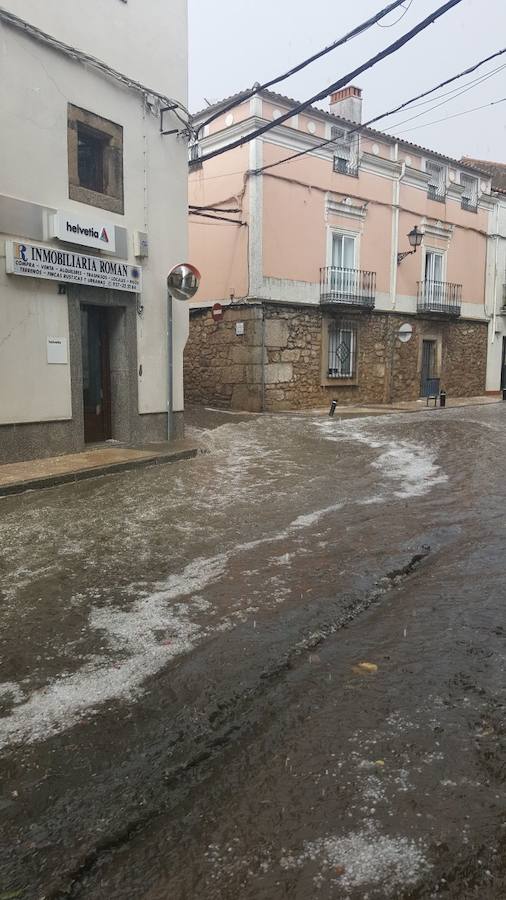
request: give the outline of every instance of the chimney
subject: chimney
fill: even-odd
[[[335,115],[349,120],[357,124],[361,124],[362,120],[362,89],[351,85],[333,93],[330,98],[330,112]]]

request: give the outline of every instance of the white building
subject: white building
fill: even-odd
[[[79,451],[88,443],[114,439],[126,441],[161,440],[167,438],[168,368],[166,280],[168,269],[187,258],[187,140],[185,135],[187,86],[187,0],[55,0],[0,0],[0,462]],[[174,304],[172,437],[183,434],[183,351],[188,332],[188,313],[184,304]]]
[[[478,165],[484,172],[488,172],[492,179],[492,194],[494,205],[490,212],[486,280],[486,309],[489,320],[489,329],[487,367],[487,392],[493,393],[506,390],[506,164],[474,159],[466,157],[464,162]]]

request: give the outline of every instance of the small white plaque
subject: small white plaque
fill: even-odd
[[[243,336],[245,331],[244,324],[244,322],[237,322],[236,325],[236,335],[239,336]]]
[[[47,363],[51,365],[68,365],[68,354],[67,341],[65,337],[47,336]]]

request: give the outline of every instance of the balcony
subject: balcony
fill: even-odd
[[[470,197],[462,196],[461,201],[461,209],[471,212],[476,213],[478,212],[478,197]]]
[[[426,314],[437,314],[445,316],[458,317],[461,313],[461,307],[462,285],[451,283],[429,280],[418,282],[418,290],[417,309],[419,313]]]
[[[429,183],[427,193],[428,198],[434,201],[439,202],[446,203],[446,185],[442,184],[433,184]]]
[[[320,269],[320,303],[332,306],[345,306],[366,309],[373,309],[375,304],[376,284],[376,273],[357,269],[335,267],[331,266]]]

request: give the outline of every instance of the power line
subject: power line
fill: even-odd
[[[47,45],[53,49],[85,65],[93,68],[105,75],[121,83],[125,86],[140,92],[145,96],[152,96],[170,108],[187,129],[191,118],[190,113],[180,101],[167,97],[114,69],[95,57],[84,52],[57,39],[8,11],[0,7],[0,20],[10,26],[19,30],[38,41]],[[178,111],[182,111],[187,118],[182,117]]]
[[[498,100],[476,107],[438,119],[412,128],[404,129],[402,133],[409,132],[430,126],[436,124],[477,111],[506,102],[506,97],[505,97]]]
[[[213,214],[194,210],[190,210],[188,214],[206,218],[213,219],[230,223],[236,225],[242,226],[246,224],[244,222]]]
[[[199,159],[199,164],[250,142],[261,135],[291,118],[298,113],[348,84],[358,75],[369,69],[401,48],[452,8],[458,5],[463,0],[450,0],[439,7],[420,23],[373,57],[315,95],[306,101],[297,105],[271,122],[265,124],[249,134],[237,139],[224,147],[219,148],[202,155]]]
[[[435,100],[439,100],[443,98],[449,98],[446,102],[450,102],[462,93],[462,90],[458,87],[456,87],[448,91],[428,100],[424,100],[419,103],[410,104],[411,109],[415,109],[421,106],[425,106]],[[487,74],[474,79],[466,83],[466,88],[474,87],[506,68],[506,64],[502,64]]]
[[[399,23],[405,16],[408,12],[414,0],[409,0],[408,6],[404,8],[404,12],[393,22],[389,24],[382,24],[379,22],[377,23],[379,27],[386,29],[393,27]]]
[[[479,68],[494,59],[506,53],[506,48],[503,48],[462,71],[431,88],[400,104],[394,108],[386,112],[376,116],[348,131],[348,137],[365,129],[373,124],[402,110],[418,100],[429,95],[466,75],[471,74]],[[336,138],[331,138],[322,142],[317,145],[298,152],[275,162],[264,166],[258,169],[253,170],[252,174],[259,174],[268,169],[273,168],[314,151],[336,143]]]
[[[238,105],[261,91],[266,90],[296,74],[317,60],[368,30],[382,18],[403,4],[406,0],[395,0],[376,14],[376,15],[362,23],[327,47],[306,59],[285,73],[270,80],[261,85],[257,84],[250,89],[237,96],[198,126],[197,134],[207,125],[214,121],[219,117],[233,109]]]
[[[197,205],[189,204],[189,209],[195,211],[202,211],[230,213],[239,213],[243,211],[239,208],[226,208],[218,206],[201,206]]]
[[[472,83],[459,90],[450,92],[454,96],[447,97],[440,102],[436,103],[424,110],[406,119],[388,126],[390,130],[396,130],[399,126],[411,121],[429,114],[434,110],[449,103],[483,83],[506,68],[506,65],[502,65],[486,75],[472,81]],[[434,98],[439,100],[441,98]]]

